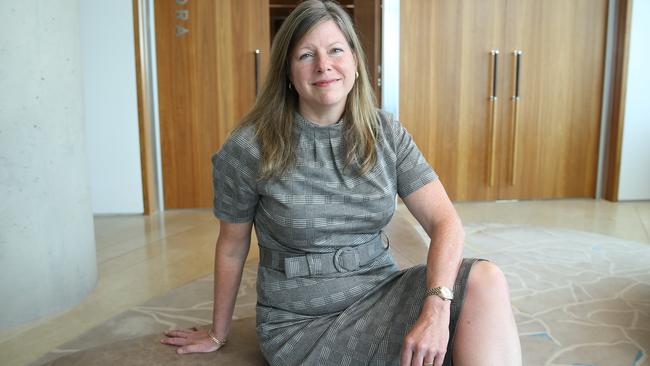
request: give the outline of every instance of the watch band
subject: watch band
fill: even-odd
[[[432,296],[434,295],[439,297],[444,300],[449,301],[453,300],[454,296],[454,294],[452,290],[448,288],[443,286],[438,286],[440,287],[436,287],[428,289],[427,289],[425,293],[425,297]]]

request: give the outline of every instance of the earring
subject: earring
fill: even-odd
[[[359,72],[357,70],[356,74],[356,78],[360,77],[359,76]]]
[[[290,81],[288,84],[289,91],[290,90],[292,90],[292,85]]]

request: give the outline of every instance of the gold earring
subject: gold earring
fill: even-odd
[[[359,76],[359,72],[357,70],[356,74],[356,78],[360,77]]]

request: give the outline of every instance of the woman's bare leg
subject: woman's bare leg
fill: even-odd
[[[469,275],[464,303],[457,326],[453,347],[453,359],[454,365],[459,366],[469,365],[473,366],[492,365],[506,366],[522,364],[519,338],[510,302],[508,286],[505,277],[500,269],[495,264],[483,261],[475,263]]]

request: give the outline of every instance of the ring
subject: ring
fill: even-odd
[[[423,363],[423,366],[433,366],[433,365],[432,361],[431,363]]]

